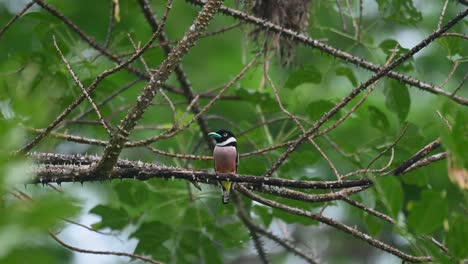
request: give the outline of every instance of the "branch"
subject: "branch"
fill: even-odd
[[[39,184],[70,182],[90,182],[108,180],[121,179],[125,178],[139,180],[147,180],[152,178],[192,180],[204,183],[217,184],[217,181],[226,181],[239,182],[306,189],[335,189],[357,187],[370,185],[371,181],[367,179],[334,181],[314,181],[296,180],[248,175],[229,173],[217,173],[205,171],[196,171],[173,167],[167,167],[149,163],[144,163],[140,161],[118,160],[115,167],[110,176],[97,174],[92,171],[93,166],[100,161],[101,158],[97,156],[77,155],[68,155],[49,153],[31,153],[30,156],[36,160],[39,165],[32,167],[37,176],[28,183]]]
[[[441,145],[441,143],[440,139],[437,139],[425,146],[411,157],[396,168],[391,171],[391,174],[395,175],[399,175],[401,174],[410,167],[418,161],[425,157],[428,153],[437,148]]]

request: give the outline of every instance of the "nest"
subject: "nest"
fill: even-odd
[[[310,0],[254,0],[252,10],[255,16],[256,16],[269,21],[282,27],[288,29],[298,32],[304,32],[308,25],[308,11]],[[288,65],[293,61],[295,53],[295,43],[288,39],[279,37],[279,34],[270,32],[265,32],[265,39],[269,46],[269,48],[273,48],[277,49],[281,60],[284,65]],[[258,40],[263,30],[261,29],[257,29],[252,32],[253,39]]]

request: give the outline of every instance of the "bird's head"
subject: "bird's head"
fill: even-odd
[[[208,134],[209,136],[215,139],[217,147],[218,146],[236,146],[237,144],[236,145],[237,142],[234,134],[230,131],[223,129],[221,129],[215,132],[212,132]]]

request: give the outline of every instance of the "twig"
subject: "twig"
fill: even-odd
[[[115,237],[120,240],[116,235],[110,232],[104,232],[97,230],[85,225],[68,219],[62,218],[63,221],[69,223],[86,229],[92,232],[94,232],[98,234],[109,236],[111,236]]]
[[[361,203],[356,201],[349,198],[345,195],[344,194],[341,198],[341,200],[345,201],[347,203],[364,211],[368,213],[384,220],[392,224],[395,224],[395,220],[389,216],[380,212],[377,211]]]
[[[445,0],[444,4],[442,8],[441,14],[438,21],[437,29],[440,29],[442,27],[443,19],[445,15],[447,6],[449,1],[447,0]]]
[[[415,169],[429,165],[433,163],[447,158],[447,152],[443,152],[441,153],[435,154],[424,159],[422,159],[416,162],[409,167],[407,169],[400,173],[400,175],[403,174],[407,173]]]
[[[357,193],[368,189],[371,185],[355,187],[348,188],[335,192],[326,193],[320,194],[312,194],[294,190],[282,187],[266,185],[250,185],[248,186],[244,184],[243,186],[250,190],[256,191],[273,195],[280,197],[302,201],[306,202],[317,203],[327,202],[342,199],[342,197]]]
[[[357,30],[356,35],[357,42],[361,42],[361,35],[362,27],[363,9],[363,0],[359,0],[359,17]]]
[[[403,173],[404,171],[427,155],[430,152],[437,148],[441,145],[441,142],[439,138],[425,146],[411,157],[405,161],[400,165],[396,168],[389,172],[394,175],[399,175]]]
[[[72,246],[68,244],[63,241],[55,234],[51,231],[49,229],[49,233],[52,238],[62,246],[70,250],[82,253],[90,254],[105,255],[111,255],[128,257],[136,259],[139,259],[145,262],[156,264],[161,264],[161,262],[152,259],[139,255],[128,253],[123,252],[107,251],[100,251],[84,249]]]
[[[126,84],[120,88],[116,90],[110,94],[100,102],[95,105],[98,107],[100,107],[107,103],[115,97],[127,90],[140,81],[140,79],[134,79]],[[93,111],[93,108],[90,108],[86,110],[73,118],[72,117],[72,121],[76,121],[81,119]]]
[[[436,110],[436,112],[439,117],[444,123],[450,131],[452,130],[452,126],[448,120],[443,116],[439,110]]]
[[[441,84],[436,87],[441,88],[452,78],[452,77],[458,67],[460,63],[459,61],[455,61],[453,66],[452,69],[447,77]]]
[[[5,32],[9,29],[14,22],[25,13],[28,9],[34,5],[36,1],[34,0],[26,4],[24,8],[18,12],[15,16],[12,17],[9,21],[4,27],[0,28],[0,40]]]
[[[109,48],[112,38],[112,34],[114,29],[115,23],[115,11],[116,5],[114,0],[110,0],[110,8],[108,24],[106,39],[103,46],[104,46],[105,49]]]
[[[449,33],[451,32],[442,34],[441,38],[442,37],[457,37],[462,38],[466,40],[468,40],[468,36],[464,34],[458,33]]]
[[[349,15],[351,19],[353,27],[355,32],[355,35],[356,37],[359,31],[359,27],[357,22],[356,21],[356,20],[353,15],[351,6],[349,0],[345,0],[346,5],[348,10]]]
[[[58,45],[55,36],[53,36],[53,40],[54,46],[59,54],[62,60],[66,66],[70,74],[74,80],[77,85],[79,86],[83,93],[86,97],[96,113],[99,121],[109,136],[110,134],[111,136],[111,132],[105,121],[104,121],[100,112],[98,108],[92,99],[87,91],[87,90],[77,76],[73,70],[71,66],[63,54]]]
[[[389,160],[385,166],[379,169],[369,169],[369,168],[371,164],[368,165],[366,169],[357,170],[346,174],[341,177],[342,179],[345,178],[360,174],[377,173],[383,172],[384,171],[390,167],[393,162],[394,156],[394,149],[392,146],[391,151],[391,156]]]
[[[391,149],[392,151],[392,158],[390,159],[391,161],[393,160],[394,152],[394,148],[403,137],[406,133],[408,129],[408,124],[406,124],[402,131],[398,136],[394,142],[390,145],[388,146],[372,160],[371,160],[366,168],[367,169],[371,167],[375,162],[389,150]],[[390,166],[391,162],[386,167]]]
[[[452,96],[456,96],[455,95],[463,85],[464,83],[468,78],[468,73],[466,73],[463,78],[462,80],[456,88],[452,93]]]
[[[443,252],[448,253],[449,251],[447,247],[445,245],[438,241],[433,237],[425,235],[423,235],[423,239],[424,238],[430,241],[442,250]]]
[[[342,25],[342,29],[345,33],[347,30],[346,22],[344,17],[343,12],[341,5],[341,0],[336,0],[336,3],[340,17],[340,18]]]

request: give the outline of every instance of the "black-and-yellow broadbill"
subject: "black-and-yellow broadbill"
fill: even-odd
[[[237,173],[237,170],[239,162],[239,156],[237,148],[237,141],[233,133],[229,131],[224,129],[219,129],[221,130],[207,134],[211,137],[215,139],[216,143],[213,151],[213,155],[215,172],[224,173]],[[228,181],[221,181],[222,193],[222,201],[225,205],[229,202],[231,186],[232,186],[232,182]]]

